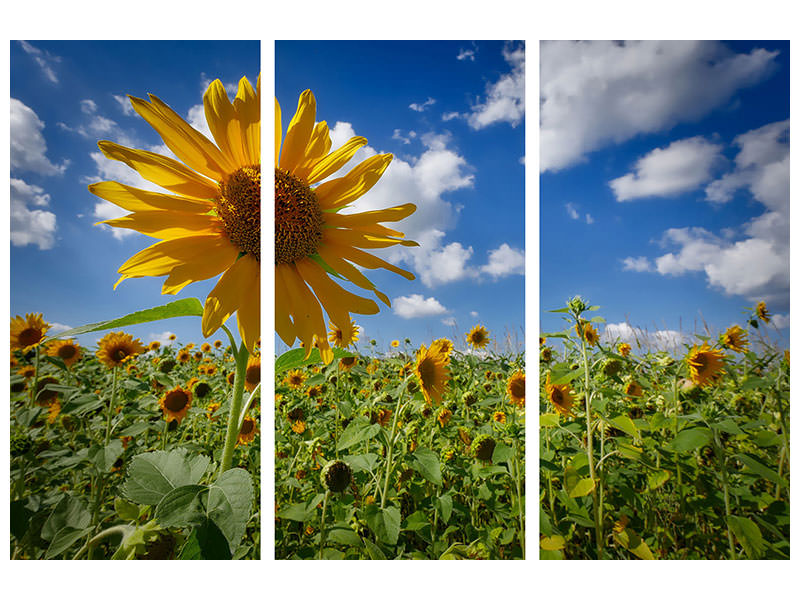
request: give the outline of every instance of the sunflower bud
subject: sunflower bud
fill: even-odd
[[[349,466],[343,462],[338,460],[334,460],[327,463],[323,468],[321,474],[321,480],[324,486],[331,492],[342,492],[350,485],[352,478],[352,472]]]
[[[567,305],[571,312],[577,316],[580,316],[587,308],[587,307],[583,299],[579,296],[575,296],[569,301]]]

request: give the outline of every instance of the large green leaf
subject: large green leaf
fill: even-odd
[[[57,504],[42,527],[41,536],[44,540],[52,541],[55,537],[57,533],[63,529],[68,528],[79,530],[88,527],[91,521],[91,515],[81,500],[68,495],[64,495]]]
[[[232,558],[227,541],[224,535],[217,525],[211,519],[205,519],[193,529],[183,548],[180,557],[181,560],[228,560]]]
[[[98,444],[91,447],[88,452],[87,457],[95,467],[99,473],[106,473],[110,472],[118,458],[121,456],[124,450],[121,439],[114,439],[106,446],[102,446]]]
[[[74,328],[57,334],[47,339],[59,338],[63,339],[72,338],[81,334],[115,328],[119,328],[149,322],[176,317],[189,316],[203,316],[203,306],[197,298],[187,298],[168,303],[164,305],[132,313],[122,317]]]
[[[413,460],[411,464],[412,468],[422,475],[426,479],[438,486],[442,485],[441,469],[438,454],[426,448],[421,447],[416,449],[413,455]]]
[[[186,485],[175,488],[163,496],[156,507],[155,516],[159,524],[165,527],[183,527],[201,523],[204,519],[200,496],[208,490],[208,486],[198,485]]]
[[[788,487],[788,483],[773,470],[767,467],[755,459],[748,455],[739,453],[735,455],[749,470],[763,478],[782,487]]]
[[[703,427],[698,427],[681,430],[669,444],[670,449],[677,452],[690,452],[702,447],[711,441],[713,434],[710,429]]]
[[[399,509],[393,506],[382,508],[374,504],[367,506],[365,512],[365,520],[370,528],[380,540],[392,546],[396,544],[399,536],[400,529],[401,515]]]
[[[742,545],[749,559],[757,559],[762,557],[766,549],[766,545],[759,527],[753,522],[747,518],[731,515],[728,519],[728,523],[737,540]]]
[[[341,451],[352,446],[375,437],[379,433],[381,426],[377,423],[371,425],[368,418],[360,417],[353,420],[342,433],[337,445],[338,450]]]
[[[157,451],[140,454],[133,458],[128,469],[127,478],[122,487],[122,493],[130,500],[139,504],[152,505],[157,505],[166,494],[178,487],[199,483],[210,462],[208,457],[201,455],[189,456],[185,450],[181,449],[166,451]]]
[[[287,351],[277,358],[275,364],[275,373],[276,375],[284,371],[310,365],[322,363],[322,361],[319,349],[313,348],[308,359],[305,358],[305,348],[296,348]],[[334,359],[337,360],[346,357],[358,356],[359,355],[339,348],[333,348]]]
[[[248,472],[240,468],[235,468],[224,472],[210,487],[208,503],[208,515],[218,527],[228,541],[231,553],[235,552],[245,533],[247,523],[250,517],[250,510],[253,499],[253,489],[252,478]]]

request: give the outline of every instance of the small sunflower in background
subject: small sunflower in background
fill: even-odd
[[[337,326],[331,321],[329,323],[330,331],[328,337],[330,343],[339,348],[346,348],[359,340],[359,330],[354,320],[350,319],[350,327],[345,330],[343,330]]]
[[[426,403],[430,405],[432,401],[440,404],[443,395],[447,389],[450,376],[448,368],[449,357],[433,348],[426,348],[424,343],[418,352],[415,368],[415,372]]]
[[[44,377],[37,382],[34,396],[36,404],[40,406],[50,406],[53,402],[57,401],[58,395],[57,391],[50,389],[44,389],[51,385],[59,385],[59,381],[52,377]]]
[[[241,428],[239,432],[237,440],[238,444],[248,444],[254,440],[258,430],[257,421],[253,418],[247,415],[243,420]]]
[[[597,345],[599,339],[599,335],[590,322],[582,321],[576,324],[576,332],[579,338],[584,339],[589,346]]]
[[[221,340],[215,340],[213,346],[217,349],[221,348],[222,346],[223,345]]]
[[[284,379],[284,382],[289,388],[297,390],[302,388],[306,380],[306,376],[300,369],[294,369],[289,371],[287,375]]]
[[[12,318],[10,324],[10,349],[26,352],[38,346],[51,326],[43,320],[43,315],[40,313],[36,314],[28,313],[24,318],[18,315]]]
[[[299,420],[291,423],[291,430],[298,434],[303,434],[306,429],[306,425],[305,421]]]
[[[760,301],[756,307],[756,313],[757,317],[766,323],[769,323],[771,316],[768,311],[766,305],[764,301]]]
[[[700,347],[693,345],[686,358],[686,360],[691,380],[700,387],[704,387],[715,382],[721,374],[724,365],[723,360],[724,355],[722,351],[713,349],[705,341]]]
[[[572,390],[569,384],[562,384],[558,385],[551,382],[550,372],[548,372],[546,377],[545,390],[546,396],[557,412],[562,415],[568,417],[575,416],[572,412],[572,407],[575,401]]]
[[[211,344],[204,342],[200,347],[202,352],[206,353],[210,352],[211,348]]]
[[[121,332],[112,332],[105,335],[98,343],[99,347],[96,353],[98,360],[109,368],[113,368],[121,365],[131,358],[146,351],[146,349],[139,338],[134,339],[131,335]]]
[[[177,353],[176,358],[179,362],[183,363],[187,363],[191,358],[191,354],[188,350],[182,349]]]
[[[192,396],[191,387],[194,382],[190,382],[184,390],[180,385],[164,393],[160,399],[159,404],[164,414],[164,417],[167,422],[176,421],[179,426],[187,414],[192,402]]]
[[[631,352],[631,348],[630,344],[626,343],[623,343],[619,344],[618,349],[619,354],[623,356],[623,357],[627,357],[630,353]]]
[[[174,334],[170,334],[168,337],[168,340],[171,341],[175,341],[177,338],[178,337]]]
[[[441,428],[445,427],[450,420],[452,416],[452,411],[446,407],[442,407],[438,413],[436,418]]]
[[[18,370],[16,374],[20,375],[26,379],[33,378],[36,373],[36,368],[32,365],[25,365]]]
[[[524,371],[515,371],[509,379],[507,383],[506,390],[511,403],[519,409],[523,409],[525,406],[525,391],[526,379]]]
[[[400,345],[400,341],[398,340],[393,340],[391,343],[391,347],[394,348],[398,348]]]
[[[61,359],[67,367],[70,367],[76,363],[82,356],[82,348],[73,340],[58,340],[51,342],[48,346],[47,355],[53,357],[57,357]]]
[[[247,364],[245,375],[245,390],[252,392],[261,381],[261,363],[259,355],[249,357]]]
[[[735,352],[742,353],[746,351],[749,344],[747,337],[747,333],[738,325],[734,325],[726,329],[725,333],[721,337],[721,342],[723,346]]]
[[[493,421],[503,424],[507,423],[506,422],[506,414],[502,411],[495,411],[492,416]]]
[[[353,368],[357,362],[357,357],[353,356],[346,357],[342,357],[339,362],[339,367],[343,370],[348,371]]]
[[[480,325],[475,325],[466,335],[466,340],[469,345],[476,349],[483,349],[489,344],[490,338],[488,330]]]

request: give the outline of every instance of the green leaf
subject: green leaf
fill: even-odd
[[[610,422],[614,427],[622,431],[628,435],[636,439],[640,439],[641,435],[638,429],[634,423],[629,417],[622,415],[610,419]]]
[[[543,550],[552,551],[556,551],[560,550],[564,548],[566,544],[563,536],[557,535],[547,537],[543,537],[540,541],[540,548]]]
[[[540,415],[540,427],[545,428],[556,427],[559,423],[559,415],[556,413],[546,413]]]
[[[367,418],[360,417],[353,420],[342,433],[336,448],[340,451],[362,442],[374,438],[379,432],[381,428],[379,423],[371,424]]]
[[[419,510],[408,516],[406,520],[404,529],[412,531],[418,531],[431,525],[427,514],[423,511]]]
[[[710,429],[703,427],[697,427],[682,430],[677,435],[668,445],[671,450],[678,452],[690,452],[702,447],[711,441],[713,434]]]
[[[647,486],[648,490],[654,490],[659,488],[665,484],[671,477],[671,472],[664,470],[659,471],[654,471],[648,472],[647,477]]]
[[[366,537],[362,539],[370,559],[375,560],[386,560],[386,557],[380,548],[370,540]]]
[[[345,527],[333,527],[328,531],[327,538],[328,542],[336,543],[348,546],[357,547],[361,547],[361,537],[356,532],[349,528]]]
[[[193,529],[183,548],[179,558],[182,560],[230,560],[232,556],[226,539],[222,532],[211,519],[206,519]]]
[[[354,472],[360,472],[364,471],[371,472],[375,471],[378,463],[379,455],[372,453],[366,453],[368,454],[352,455],[344,457],[341,459],[348,464]]]
[[[632,553],[639,558],[645,560],[655,560],[649,548],[639,535],[628,529],[626,529],[621,532],[613,534],[615,540]]]
[[[587,495],[593,491],[595,487],[595,481],[591,477],[587,478],[583,478],[578,481],[573,488],[569,491],[569,495],[571,498],[582,497]]]
[[[753,442],[760,447],[768,447],[780,445],[782,442],[782,438],[773,431],[767,430],[761,430],[753,435]]]
[[[782,487],[788,487],[788,483],[774,471],[748,455],[739,453],[735,455],[749,470],[763,478]]]
[[[25,506],[26,500],[17,500],[10,503],[10,530],[12,535],[19,540],[23,538],[28,530],[31,518],[35,513]]]
[[[122,494],[135,503],[156,506],[165,495],[174,489],[181,486],[197,484],[204,474],[210,462],[209,458],[202,455],[188,456],[186,451],[182,449],[168,451],[156,451],[140,454],[133,458],[128,469],[127,478],[122,487]]]
[[[205,517],[201,505],[200,496],[208,490],[207,486],[197,485],[184,485],[176,488],[164,495],[156,507],[154,515],[159,524],[165,527],[184,527],[202,523]]]
[[[368,525],[378,539],[389,545],[396,545],[399,536],[401,517],[399,509],[393,506],[388,506],[382,509],[377,504],[367,505],[365,512],[365,519]]]
[[[248,472],[240,468],[235,468],[224,472],[210,487],[208,502],[208,515],[215,523],[228,541],[231,553],[235,552],[245,533],[247,523],[250,518],[250,510],[253,499],[253,489],[252,478]]]
[[[143,323],[183,316],[194,316],[201,317],[203,313],[203,306],[197,298],[187,298],[168,303],[164,305],[140,311],[118,318],[87,325],[61,332],[46,339],[67,339],[86,333],[115,328],[120,328]]]
[[[441,469],[438,454],[424,447],[419,447],[414,451],[411,467],[429,481],[438,486],[442,485]]]
[[[742,545],[749,559],[758,559],[762,557],[766,549],[766,544],[763,539],[762,533],[757,525],[749,519],[732,515],[728,517],[728,523],[737,541]]]
[[[451,494],[444,494],[437,499],[438,507],[442,522],[446,524],[449,520],[452,514],[453,502]]]
[[[124,429],[117,434],[121,437],[135,437],[148,430],[150,427],[149,423],[145,422],[137,422]]]
[[[120,497],[115,497],[114,504],[115,511],[120,518],[127,521],[134,521],[138,519],[140,511],[138,505],[132,503]]]
[[[110,472],[118,458],[121,456],[124,450],[121,439],[114,439],[106,446],[94,445],[89,450],[87,456],[89,460],[95,467],[99,473],[106,473]]]
[[[306,350],[305,348],[296,348],[287,351],[277,358],[275,364],[275,375],[287,370],[309,365],[322,363],[322,361],[319,349],[315,348],[312,349],[308,359],[304,359]],[[358,356],[358,354],[338,348],[333,348],[333,354],[335,361],[344,357],[349,357]]]
[[[512,448],[502,443],[497,443],[493,452],[492,458],[492,462],[496,464],[499,463],[505,463],[511,466],[514,455]]]
[[[62,407],[61,413],[66,414],[71,414],[77,416],[81,416],[87,413],[102,407],[106,405],[106,401],[93,394],[84,394],[70,398]]]
[[[46,540],[50,541],[54,540],[59,531],[66,528],[78,530],[82,530],[89,526],[91,519],[91,514],[85,507],[81,500],[65,494],[59,501],[43,525],[41,533],[41,537]]]
[[[51,559],[55,558],[68,549],[81,538],[87,536],[92,530],[91,526],[81,529],[74,529],[70,527],[64,527],[55,534],[44,556],[45,559]]]

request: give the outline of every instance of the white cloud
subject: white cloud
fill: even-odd
[[[639,272],[647,272],[655,270],[648,258],[641,256],[639,257],[626,257],[623,261],[623,270]]]
[[[238,81],[234,82],[222,82],[223,86],[226,91],[231,97],[235,97],[238,91]],[[214,80],[208,77],[205,73],[201,73],[201,88],[202,92],[206,91],[208,87]]]
[[[525,46],[521,44],[515,47],[508,45],[503,49],[503,55],[505,59],[512,68],[510,72],[503,75],[495,82],[487,85],[486,96],[485,100],[472,107],[472,111],[468,118],[469,125],[474,129],[481,129],[495,123],[508,122],[513,128],[523,120],[525,109]]]
[[[162,345],[169,345],[173,344],[174,340],[170,340],[169,337],[176,334],[170,331],[165,331],[160,333],[150,333],[148,337],[150,341],[158,341]]]
[[[73,327],[71,326],[55,322],[50,323],[50,328],[48,331],[48,335],[52,335],[73,329]]]
[[[651,332],[643,328],[633,327],[627,323],[623,322],[615,324],[611,323],[607,324],[600,338],[602,342],[608,344],[627,343],[635,346],[669,351],[679,349],[682,345],[690,340],[690,336],[674,330],[657,330]]]
[[[132,116],[136,113],[130,101],[126,96],[120,95],[112,95],[113,99],[117,102],[121,110],[125,116]]]
[[[187,122],[194,128],[205,135],[208,139],[213,140],[213,136],[210,130],[205,116],[205,112],[203,104],[198,104],[191,107],[188,112],[187,118]]]
[[[436,101],[434,98],[428,97],[424,102],[420,103],[413,103],[409,105],[410,109],[417,112],[422,112],[426,110],[429,106],[434,105]]]
[[[35,47],[26,41],[20,41],[20,44],[25,52],[30,55],[41,69],[44,76],[53,83],[58,83],[58,79],[53,66],[61,61],[61,57],[53,55],[48,52]]]
[[[461,118],[463,115],[460,113],[456,111],[450,111],[452,112],[447,112],[442,114],[442,121],[446,122],[457,118]]]
[[[22,180],[11,177],[10,182],[10,235],[11,243],[15,246],[37,245],[41,251],[52,248],[55,242],[55,234],[57,227],[55,213],[40,208],[49,206],[50,197],[41,187],[28,184]]]
[[[475,61],[475,51],[468,49],[460,49],[458,55],[456,56],[457,60],[461,61],[466,60]]]
[[[664,41],[613,42],[607,41],[573,42],[556,41],[541,43],[540,171],[557,171],[583,160],[587,154],[611,143],[622,143],[638,134],[664,131],[678,123],[697,120],[727,102],[737,90],[757,84],[774,70],[776,53],[757,48],[748,54],[737,54],[720,42]]]
[[[474,276],[475,272],[473,268],[466,266],[473,254],[472,246],[466,248],[459,242],[452,242],[443,246],[442,241],[446,233],[438,230],[432,230],[417,238],[420,245],[413,257],[416,272],[423,284],[429,287],[452,282]]]
[[[410,144],[413,139],[417,137],[417,133],[412,130],[408,131],[407,135],[403,135],[402,130],[396,128],[393,132],[392,139],[398,140],[405,144]]]
[[[778,329],[784,329],[790,327],[790,318],[788,314],[774,314],[771,319],[771,323]]]
[[[420,318],[439,315],[447,313],[447,309],[437,300],[433,297],[425,298],[420,294],[413,294],[409,296],[401,296],[393,300],[394,313],[405,319]]]
[[[486,273],[496,279],[502,277],[517,274],[524,275],[525,269],[525,256],[524,251],[511,248],[507,243],[504,243],[496,249],[489,251],[489,258],[488,263],[480,268],[481,272]]]
[[[589,224],[593,224],[594,222],[594,218],[590,215],[592,214],[587,213],[585,216],[586,223]]]
[[[580,216],[576,208],[575,208],[574,204],[570,203],[566,203],[565,206],[567,213],[570,217],[572,219],[576,220],[580,218]]]
[[[633,172],[612,180],[609,184],[619,202],[655,196],[670,196],[691,191],[712,179],[712,170],[724,160],[721,154],[722,146],[711,143],[701,136],[675,141],[665,148],[656,148],[637,161]]]
[[[47,146],[42,132],[45,126],[33,110],[17,99],[11,97],[10,102],[10,162],[12,170],[33,172],[42,175],[53,175],[62,174],[70,162],[66,160],[60,165],[55,165],[46,156]]]

